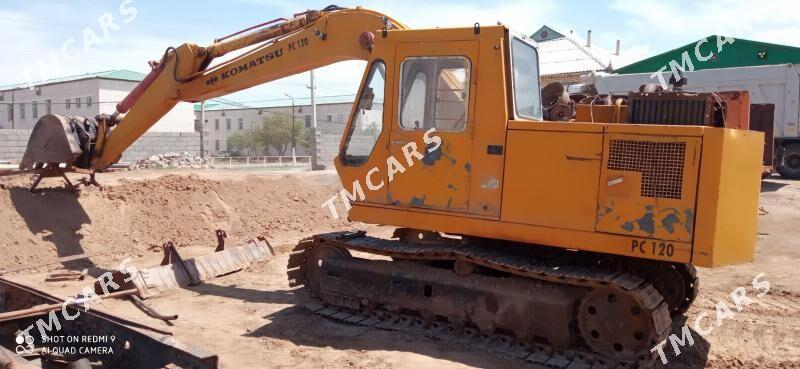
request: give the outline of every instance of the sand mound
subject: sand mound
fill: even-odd
[[[170,240],[179,245],[215,245],[213,230],[225,228],[232,242],[261,235],[269,237],[279,234],[281,238],[307,235],[344,226],[344,221],[331,219],[320,206],[323,201],[336,193],[336,184],[322,184],[295,176],[274,177],[240,176],[235,180],[213,180],[191,175],[165,175],[152,180],[135,180],[121,179],[118,184],[103,189],[85,188],[77,195],[59,188],[46,188],[40,193],[31,193],[19,183],[8,183],[0,191],[0,218],[5,223],[0,230],[0,252],[7,257],[0,258],[0,270],[7,270],[75,254],[108,254],[120,258],[124,255],[140,255],[145,252],[158,251],[164,242]]]

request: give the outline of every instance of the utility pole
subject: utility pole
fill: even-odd
[[[319,170],[320,166],[318,162],[317,147],[318,142],[317,137],[318,137],[317,126],[317,117],[315,95],[315,84],[314,69],[310,69],[310,85],[309,87],[311,91],[310,93],[311,111],[312,116],[311,120],[312,125],[311,144],[311,160],[312,170]]]
[[[11,120],[11,129],[15,129],[15,119],[16,115],[14,111],[15,105],[15,90],[11,89],[11,104],[9,107],[10,114]]]
[[[284,94],[291,99],[292,103],[291,107],[292,111],[292,151],[293,165],[296,165],[296,139],[295,134],[296,136],[295,119],[295,101],[293,97],[287,93]]]
[[[204,145],[204,141],[205,119],[205,101],[201,101],[200,105],[201,109],[200,122],[200,155],[202,160],[204,157],[204,152],[205,150]]]

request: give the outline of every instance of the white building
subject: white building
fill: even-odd
[[[25,84],[0,87],[0,129],[32,129],[39,117],[47,113],[93,117],[101,113],[113,113],[117,104],[145,77],[142,73],[126,70],[113,70],[103,72],[59,78],[38,82],[32,88]],[[194,132],[193,106],[189,103],[179,103],[173,110],[156,123],[148,132]]]
[[[269,117],[278,116],[291,121],[292,113],[292,105],[286,106],[284,100],[278,105],[264,105],[256,107],[241,107],[220,102],[210,101],[205,104],[204,144],[206,152],[212,155],[228,151],[227,138],[233,133],[250,130],[260,126]],[[317,121],[319,133],[341,134],[351,111],[353,98],[352,96],[330,98],[322,97],[317,99]],[[297,98],[294,110],[295,124],[302,124],[307,128],[311,128],[311,108],[307,98]],[[200,104],[195,104],[195,123],[198,127],[201,117]],[[297,155],[308,155],[299,145],[296,150]]]

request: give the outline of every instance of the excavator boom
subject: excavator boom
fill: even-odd
[[[365,60],[369,57],[376,33],[391,29],[405,29],[403,24],[381,13],[360,8],[346,9],[332,6],[319,11],[313,10],[297,14],[292,19],[279,21],[263,28],[239,33],[216,40],[213,44],[203,47],[190,43],[168,48],[159,61],[150,62],[152,70],[117,106],[113,113],[101,115],[96,118],[96,136],[92,135],[92,145],[84,148],[80,142],[67,143],[75,140],[54,129],[56,119],[65,132],[75,129],[70,127],[88,120],[71,117],[49,118],[45,131],[29,143],[24,167],[33,168],[36,163],[60,163],[95,170],[102,170],[118,161],[125,150],[179,102],[196,102],[208,100],[299,73],[346,60]],[[254,45],[255,48],[222,63],[210,67],[214,59]],[[90,151],[87,163],[77,163],[75,151]],[[45,151],[43,142],[58,142],[58,147]]]
[[[99,154],[92,161],[92,169],[103,169],[117,161],[124,150],[128,147],[180,101],[199,102],[228,94],[316,68],[347,60],[366,60],[369,56],[375,33],[385,29],[404,29],[404,25],[380,13],[364,9],[342,9],[335,7],[329,7],[321,11],[309,11],[266,28],[215,42],[207,47],[202,47],[189,43],[168,50],[141,84],[119,105],[114,115],[127,113],[96,150]],[[257,44],[263,45],[216,66],[208,67],[214,58]]]

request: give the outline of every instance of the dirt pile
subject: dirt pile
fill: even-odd
[[[177,245],[215,245],[215,229],[226,229],[231,243],[263,234],[269,238],[278,233],[283,240],[346,226],[344,221],[331,219],[319,204],[336,193],[337,185],[294,176],[241,176],[235,180],[207,179],[192,175],[167,175],[150,180],[119,179],[119,183],[101,190],[94,187],[85,188],[77,195],[59,188],[45,188],[41,193],[31,193],[20,183],[8,183],[0,192],[0,218],[5,223],[0,230],[0,263],[0,270],[7,270],[60,257],[78,254],[108,254],[113,257],[136,256],[149,251],[158,251],[164,242],[170,240]]]

